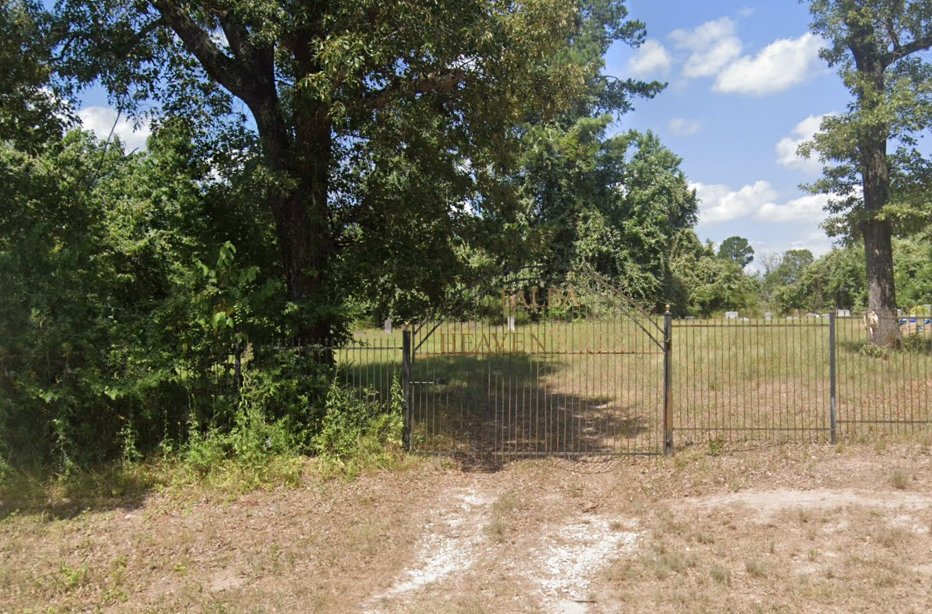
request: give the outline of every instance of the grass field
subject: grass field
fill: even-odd
[[[416,350],[412,373],[411,409],[415,449],[440,452],[492,451],[520,455],[554,454],[653,453],[662,451],[664,372],[662,318],[521,324],[513,330],[471,322],[442,324],[429,335],[414,336]],[[746,440],[827,441],[831,434],[831,392],[829,326],[826,318],[758,320],[679,320],[672,323],[672,401],[675,443]],[[860,318],[837,318],[835,356],[836,371],[835,412],[837,437],[854,439],[880,433],[897,436],[928,432],[932,425],[932,332],[927,328],[912,335],[907,348],[883,351],[867,344],[867,334]],[[356,337],[369,347],[345,350],[340,357],[350,366],[343,374],[349,381],[383,390],[401,368],[401,331],[365,330]]]

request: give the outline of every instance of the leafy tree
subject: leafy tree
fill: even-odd
[[[829,47],[821,53],[831,66],[837,66],[844,81],[855,97],[845,114],[824,119],[821,131],[804,151],[817,150],[826,165],[823,178],[809,187],[814,191],[833,195],[827,209],[836,216],[828,225],[833,233],[862,238],[865,251],[869,308],[880,314],[879,342],[892,344],[900,333],[895,320],[896,300],[892,239],[896,220],[915,215],[928,220],[929,164],[917,147],[917,136],[927,130],[932,120],[932,67],[924,53],[932,46],[932,3],[928,0],[812,0],[810,8],[813,17],[812,30],[829,40]],[[891,154],[887,149],[891,143],[897,147]]]
[[[20,149],[33,151],[51,139],[60,136],[66,122],[68,111],[67,104],[52,90],[50,25],[48,17],[37,3],[29,0],[3,0],[0,4],[0,37],[5,42],[0,49],[0,139],[15,143]]]
[[[633,298],[649,304],[663,303],[663,284],[669,272],[669,244],[677,234],[695,223],[697,207],[695,197],[679,167],[680,160],[651,133],[626,132],[606,139],[603,135],[611,118],[579,119],[570,130],[562,131],[554,127],[539,129],[524,161],[523,193],[527,199],[525,239],[527,261],[540,265],[540,275],[546,286],[560,285],[571,272],[591,271],[607,278]]]
[[[765,271],[765,284],[769,281],[778,285],[787,285],[795,283],[801,278],[802,272],[814,262],[814,257],[811,251],[807,249],[795,249],[784,252],[772,269]]]
[[[674,243],[673,255],[671,265],[671,280],[668,291],[672,301],[671,307],[675,314],[707,317],[721,311],[752,309],[756,304],[758,289],[757,281],[746,273],[734,262],[717,257],[711,247],[700,242],[691,229],[683,232]]]
[[[899,299],[905,310],[912,310],[923,305],[932,304],[932,227],[928,227],[925,231],[912,236],[895,240],[895,273]]]
[[[739,236],[733,236],[725,239],[719,247],[718,253],[718,257],[733,262],[743,268],[752,262],[754,258],[754,251],[747,239]]]
[[[802,289],[802,294],[806,299],[802,307],[809,311],[828,311],[836,309],[861,309],[866,303],[866,287],[863,263],[863,250],[859,250],[859,246],[847,246],[833,249],[815,261],[803,270],[798,283]]]
[[[805,296],[799,285],[805,270],[813,264],[814,258],[812,252],[805,249],[787,250],[777,259],[765,259],[765,268],[761,281],[762,294],[765,302],[774,306],[784,313],[794,309],[802,309],[805,300]]]
[[[640,40],[641,25],[626,22],[623,4],[614,1],[536,0],[519,4],[483,0],[423,2],[409,0],[296,3],[285,0],[185,2],[122,0],[88,1],[66,0],[60,12],[66,68],[81,84],[101,78],[122,108],[139,111],[150,98],[165,111],[203,119],[228,116],[233,98],[245,104],[257,133],[263,173],[259,178],[273,222],[288,298],[295,306],[297,334],[318,341],[340,336],[346,321],[345,300],[362,269],[343,257],[349,244],[371,245],[358,251],[390,257],[389,268],[406,257],[404,239],[424,240],[422,253],[439,261],[433,277],[418,275],[414,290],[431,293],[433,281],[443,278],[454,254],[459,221],[469,217],[491,220],[499,203],[492,190],[510,173],[525,122],[547,121],[588,100],[594,93],[617,108],[626,100],[629,83],[607,81],[600,75],[601,57],[592,52],[619,38]],[[391,271],[384,283],[375,281],[372,290],[403,277],[404,271]]]

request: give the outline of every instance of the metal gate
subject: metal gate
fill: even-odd
[[[409,449],[423,453],[523,457],[548,455],[581,456],[664,453],[672,442],[670,419],[670,319],[629,314],[575,319],[522,319],[518,314],[502,322],[456,321],[423,322],[404,334],[404,377],[407,400],[406,435]]]

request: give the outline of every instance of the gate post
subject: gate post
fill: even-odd
[[[832,312],[829,315],[829,359],[830,381],[830,440],[833,445],[837,442],[837,376],[836,353],[836,313]]]
[[[664,316],[664,341],[663,345],[664,357],[664,401],[663,418],[664,440],[664,454],[667,456],[672,455],[673,451],[672,386],[672,315],[670,311],[670,306],[666,305]]]
[[[404,329],[402,335],[402,379],[401,383],[403,395],[403,445],[405,450],[410,451],[411,447],[411,430],[412,426],[411,405],[411,353],[412,355],[411,332],[409,329]]]

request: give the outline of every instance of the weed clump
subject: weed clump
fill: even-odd
[[[905,490],[908,486],[910,477],[906,472],[899,468],[894,470],[891,478],[891,482],[895,489],[900,490]]]
[[[320,430],[312,439],[312,448],[319,456],[325,472],[342,472],[351,478],[368,467],[390,468],[399,458],[403,443],[403,397],[400,384],[397,379],[392,382],[390,398],[387,404],[380,401],[377,394],[371,390],[356,390],[344,388],[335,383],[329,389],[326,400],[325,411]]]

